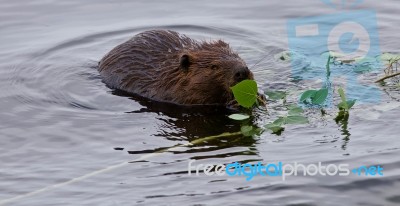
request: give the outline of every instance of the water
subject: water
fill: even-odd
[[[219,1],[186,2],[108,1],[27,1],[0,1],[0,86],[2,90],[0,94],[0,204],[9,205],[214,205],[222,204],[233,205],[398,205],[400,201],[400,172],[399,113],[398,89],[390,87],[380,87],[383,102],[375,106],[356,106],[351,113],[348,129],[333,122],[335,111],[330,111],[325,117],[314,111],[309,111],[310,125],[289,126],[281,136],[264,133],[258,138],[237,136],[217,139],[193,146],[181,146],[166,152],[154,153],[163,149],[224,132],[238,132],[240,124],[227,118],[223,113],[206,114],[179,108],[168,108],[112,91],[103,84],[96,69],[97,63],[106,52],[135,34],[149,29],[158,28],[176,30],[198,40],[225,39],[250,66],[267,56],[265,60],[252,69],[259,84],[264,88],[303,90],[317,83],[294,82],[289,65],[276,59],[275,55],[287,50],[286,21],[290,18],[327,14],[336,11],[317,0],[305,2],[295,1]],[[354,167],[364,165],[383,165],[384,177],[362,177],[354,176],[340,177],[306,176],[290,177],[284,182],[275,177],[257,177],[251,181],[245,181],[244,177],[187,176],[188,160],[197,160],[195,164],[227,164],[233,162],[285,162],[350,164]],[[396,0],[388,0],[380,3],[370,0],[360,7],[377,10],[381,50],[385,52],[399,52],[397,21],[399,5]],[[373,82],[377,76],[366,77],[366,82]]]

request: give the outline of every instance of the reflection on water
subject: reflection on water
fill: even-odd
[[[335,121],[341,129],[341,133],[343,137],[343,141],[342,148],[344,150],[346,150],[347,144],[350,139],[350,135],[351,136],[349,129],[348,131],[349,117],[349,113],[341,111],[340,111],[335,119]]]
[[[146,98],[135,95],[129,94],[119,90],[115,90],[111,93],[115,95],[128,97],[144,107],[138,110],[127,112],[131,114],[144,113],[157,113],[159,122],[155,127],[152,135],[162,137],[172,141],[185,140],[195,145],[189,147],[184,151],[171,151],[175,154],[186,153],[198,153],[219,150],[226,148],[237,147],[247,147],[251,150],[254,150],[256,141],[253,137],[245,137],[239,133],[241,125],[245,123],[233,120],[227,117],[227,114],[234,112],[224,107],[208,106],[183,106],[153,101]],[[255,154],[254,152],[244,151],[225,154],[216,154],[211,156],[197,157],[195,156],[191,159],[203,158],[222,158],[226,156],[245,155]],[[159,152],[169,148],[159,148],[152,150],[128,151],[129,154],[138,154]],[[233,134],[222,137],[211,138],[217,134],[224,134],[222,133]],[[252,124],[252,120],[248,120],[245,125]]]
[[[173,104],[154,101],[137,95],[133,95],[119,90],[116,90],[111,93],[118,96],[123,96],[128,97],[139,104],[143,107],[138,110],[131,111],[126,113],[132,114],[143,113],[154,113],[158,115],[157,119],[161,121],[157,124],[157,130],[152,134],[155,136],[159,136],[169,138],[172,140],[182,138],[185,140],[191,141],[200,137],[209,136],[226,132],[236,132],[238,127],[240,127],[239,122],[232,120],[227,117],[227,114],[234,112],[224,107],[210,106],[182,106]]]

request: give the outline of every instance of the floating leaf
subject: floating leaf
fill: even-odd
[[[300,107],[293,107],[292,109],[291,107],[288,113],[288,115],[298,115],[302,113],[303,113],[304,110]]]
[[[383,54],[379,57],[381,61],[388,61],[388,62],[393,60],[397,60],[400,59],[400,55],[398,54],[385,53]]]
[[[357,64],[353,69],[353,71],[359,73],[363,73],[371,71],[373,69],[371,65],[369,65]]]
[[[253,80],[244,80],[232,87],[231,88],[233,92],[236,101],[242,106],[246,108],[250,108],[251,107],[256,103],[257,95],[257,85],[255,81]]]
[[[308,99],[312,97],[316,94],[317,91],[315,90],[308,90],[306,91],[302,94],[302,95],[300,99],[300,102],[304,102]]]
[[[275,134],[280,134],[284,129],[283,125],[286,124],[286,117],[279,117],[278,119],[273,122],[269,124],[265,125],[265,129],[266,128],[270,130]]]
[[[263,129],[261,128],[255,128],[257,129],[253,129],[255,135],[260,135],[263,131]]]
[[[270,124],[273,124],[277,126],[281,126],[285,124],[286,118],[282,117],[280,117],[272,123]]]
[[[309,123],[308,119],[306,117],[297,115],[295,116],[287,116],[286,119],[286,124],[305,124]]]
[[[251,126],[246,125],[241,127],[241,131],[244,136],[252,136],[251,132],[253,129],[253,127]]]
[[[357,57],[356,59],[355,57],[355,62],[358,64],[369,63],[373,63],[377,61],[376,57]]]
[[[277,100],[284,99],[287,95],[288,94],[284,91],[266,91],[265,93],[269,98],[273,100]]]
[[[246,126],[242,126],[241,129],[241,133],[245,136],[250,136],[257,135],[261,134],[263,130],[260,128],[255,128],[252,126],[244,125]]]
[[[312,104],[319,105],[320,105],[325,102],[326,99],[328,95],[328,90],[327,88],[323,88],[319,90],[315,93],[314,97],[312,97]]]
[[[272,123],[270,124],[268,124],[264,127],[272,131],[273,134],[277,134],[279,135],[284,129],[284,127],[278,126]]]
[[[244,120],[249,118],[251,116],[240,114],[234,114],[227,116],[231,119],[236,120]]]

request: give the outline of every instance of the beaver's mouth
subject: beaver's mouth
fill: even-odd
[[[233,102],[236,102],[237,105],[237,103],[234,97],[233,91],[232,91],[231,87],[235,86],[237,83],[234,82],[230,84],[225,88],[225,91],[223,95],[224,98],[226,103],[229,104]]]

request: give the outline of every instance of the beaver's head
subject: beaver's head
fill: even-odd
[[[215,42],[204,42],[193,48],[183,51],[182,52],[179,57],[181,74],[180,83],[180,89],[184,90],[186,95],[185,100],[185,104],[226,104],[230,102],[234,99],[230,87],[246,79],[253,79],[253,74],[248,68],[245,62],[236,53],[231,50],[228,44],[220,40]]]

